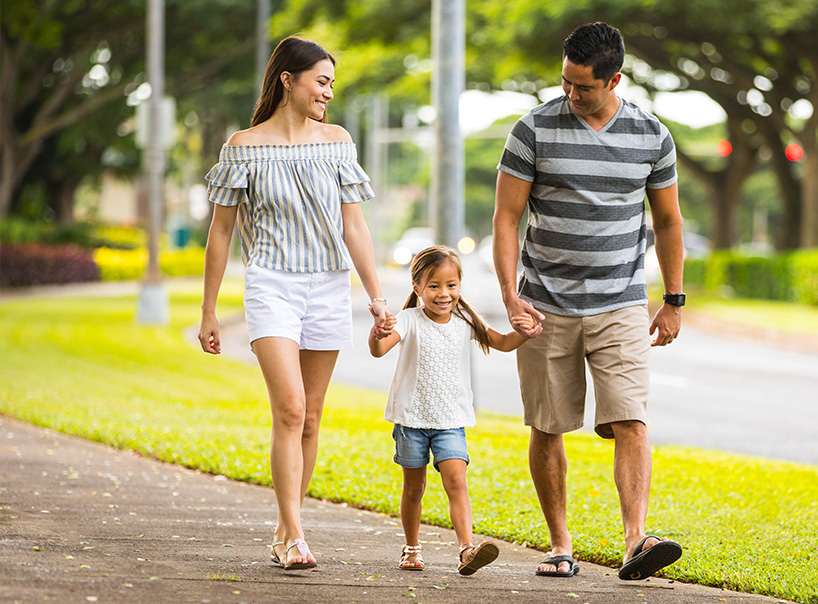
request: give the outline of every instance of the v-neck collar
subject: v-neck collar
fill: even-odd
[[[619,105],[616,111],[609,121],[598,131],[593,128],[585,119],[577,116],[570,111],[570,106],[568,109],[570,114],[582,124],[589,132],[598,137],[607,131],[617,119],[620,115],[623,109],[624,104],[624,100],[618,97],[619,99]]]

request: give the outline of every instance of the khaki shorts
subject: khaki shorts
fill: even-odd
[[[583,426],[586,388],[585,367],[586,359],[593,379],[596,400],[595,430],[602,438],[613,438],[611,422],[634,420],[647,424],[650,344],[648,310],[645,304],[587,317],[567,317],[544,312],[543,331],[537,338],[529,340],[516,351],[524,412],[525,424],[548,434],[561,434],[575,430]]]

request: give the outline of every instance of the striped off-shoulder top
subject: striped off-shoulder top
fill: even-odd
[[[374,196],[368,177],[357,161],[356,146],[350,142],[329,142],[293,145],[222,146],[218,163],[206,174],[210,202],[225,206],[239,205],[238,220],[243,262],[266,268],[295,272],[316,272],[352,269],[351,259],[343,238],[341,204],[361,202]]]

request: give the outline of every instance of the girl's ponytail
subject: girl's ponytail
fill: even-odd
[[[404,304],[403,309],[412,308],[417,307],[419,302],[419,298],[417,294],[413,290],[407,298]]]
[[[461,296],[455,309],[456,314],[470,325],[475,335],[477,341],[484,354],[489,354],[490,350],[488,330],[488,326],[482,318]]]

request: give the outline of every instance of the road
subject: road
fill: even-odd
[[[653,444],[679,444],[818,465],[818,353],[787,350],[767,343],[715,334],[684,324],[682,334],[671,346],[652,350],[651,394],[649,399],[650,437]],[[397,348],[381,359],[370,357],[366,341],[371,322],[366,306],[367,300],[361,288],[354,288],[355,348],[341,353],[333,378],[334,382],[384,391],[388,390],[398,355]],[[522,407],[518,386],[515,354],[493,351],[487,358],[475,348],[473,355],[473,383],[476,407],[480,410],[521,417]],[[498,332],[510,330],[495,277],[473,256],[464,258],[463,295]],[[379,271],[390,308],[396,313],[411,290],[409,270],[392,268]],[[255,362],[248,348],[243,323],[229,329],[234,340],[243,338],[239,346],[225,347],[225,352]],[[589,392],[586,403],[586,430],[593,430],[593,392],[591,379],[588,375]]]

